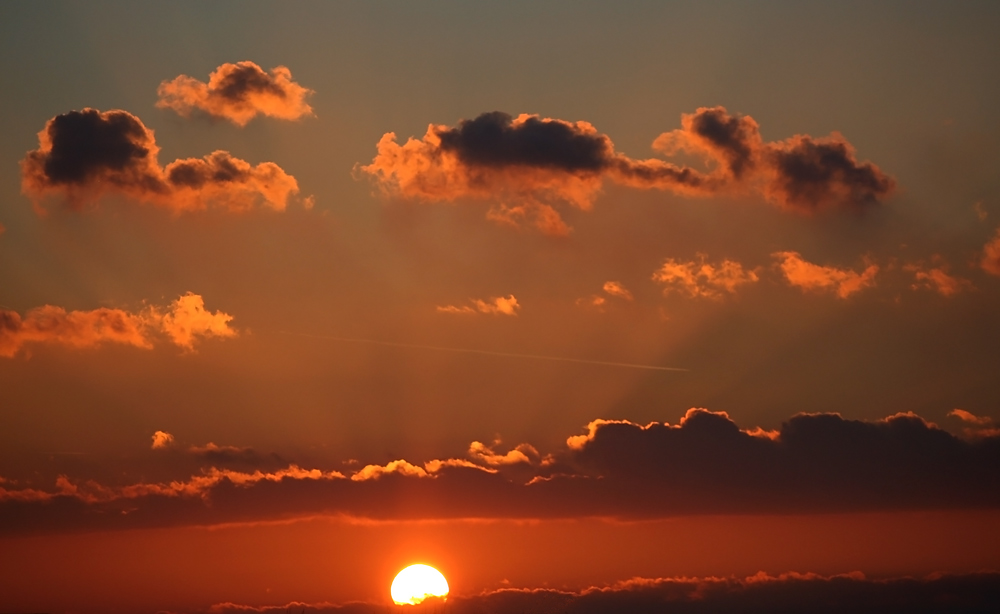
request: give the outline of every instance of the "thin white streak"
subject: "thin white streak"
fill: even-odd
[[[514,353],[462,348],[453,348],[427,345],[413,344],[356,338],[351,338],[284,331],[275,331],[281,334],[324,340],[365,343],[393,347],[462,353],[511,358],[519,358],[595,365],[658,371],[687,372],[691,370],[684,368],[606,361]]]

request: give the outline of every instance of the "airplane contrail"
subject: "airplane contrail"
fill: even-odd
[[[499,357],[516,358],[585,364],[657,371],[684,372],[691,371],[685,368],[606,361],[528,354],[502,352],[476,349],[443,347],[439,346],[393,342],[379,340],[322,335],[284,331],[275,331],[281,334],[324,340],[365,343],[392,347],[461,353],[465,353]]]

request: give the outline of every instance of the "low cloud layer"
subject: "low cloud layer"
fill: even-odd
[[[826,576],[818,574],[793,572],[775,575],[760,572],[750,577],[713,577],[635,578],[607,586],[596,586],[577,591],[542,588],[506,588],[475,595],[458,595],[449,598],[445,609],[455,614],[545,614],[556,612],[571,614],[659,614],[666,612],[681,614],[705,614],[721,612],[740,614],[808,613],[829,614],[848,612],[863,614],[988,614],[1000,609],[1000,574],[993,572],[962,574],[935,574],[922,578],[904,577],[869,579],[859,572]],[[383,604],[357,602],[345,604],[295,602],[283,605],[257,607],[228,602],[216,604],[209,609],[210,614],[284,613],[289,612],[340,614],[375,614],[387,610]],[[441,604],[431,604],[431,608],[441,608]]]
[[[778,261],[778,265],[788,283],[807,292],[833,293],[840,298],[846,298],[864,289],[875,285],[875,277],[879,271],[879,265],[870,264],[860,272],[852,270],[814,264],[803,259],[798,252],[784,251],[771,254]]]
[[[848,420],[837,414],[797,414],[775,431],[739,428],[725,413],[691,408],[676,425],[658,421],[645,425],[619,420],[594,420],[582,434],[569,437],[565,447],[545,454],[524,443],[506,451],[474,441],[465,458],[434,459],[422,463],[400,458],[384,464],[368,464],[351,472],[321,467],[308,468],[273,457],[264,465],[247,464],[266,458],[238,447],[160,448],[147,452],[186,469],[194,459],[203,463],[200,473],[158,481],[109,485],[81,476],[60,475],[54,485],[7,481],[0,488],[0,532],[8,534],[202,524],[276,519],[318,514],[339,514],[372,519],[475,518],[658,518],[681,514],[780,513],[832,513],[866,511],[1000,508],[1000,438],[983,419],[955,414],[976,429],[975,436],[958,437],[912,414],[899,414],[877,421]]]
[[[514,225],[527,221],[547,234],[564,235],[570,230],[555,207],[567,205],[582,210],[590,209],[605,180],[641,189],[658,189],[689,196],[738,195],[756,194],[781,207],[802,212],[833,207],[864,209],[890,196],[896,182],[870,162],[857,162],[853,147],[838,133],[820,139],[800,134],[780,142],[763,142],[756,122],[748,116],[733,115],[720,106],[682,115],[682,128],[660,135],[652,147],[669,157],[681,151],[705,158],[709,168],[701,170],[657,159],[636,160],[616,151],[611,140],[586,121],[572,122],[524,114],[516,118],[501,112],[485,113],[472,120],[461,120],[457,126],[431,125],[421,140],[410,138],[400,146],[394,133],[386,133],[378,143],[378,156],[361,170],[377,180],[386,194],[427,201],[486,200],[494,203],[487,217]]]
[[[256,116],[261,115],[289,120],[295,120],[312,114],[312,110],[305,100],[313,92],[293,81],[290,70],[283,66],[274,67],[269,73],[253,62],[244,61],[236,63],[225,63],[212,72],[207,83],[182,74],[170,81],[164,81],[159,85],[157,107],[170,109],[187,118],[195,109],[211,116],[228,120],[239,126],[243,126]]]
[[[209,337],[232,337],[238,333],[228,325],[233,317],[220,311],[210,312],[205,309],[203,297],[188,292],[171,303],[166,309],[151,307],[135,313],[119,309],[103,308],[87,311],[67,311],[63,308],[47,305],[29,310],[22,316],[14,311],[0,309],[0,357],[14,358],[26,346],[37,344],[60,345],[76,349],[91,348],[106,344],[122,344],[147,349],[152,348],[157,335],[164,335],[176,345],[188,351],[193,351],[198,340]]]
[[[152,203],[177,212],[215,207],[232,211],[244,211],[260,206],[280,211],[285,209],[290,197],[298,193],[297,181],[274,163],[264,162],[254,166],[223,151],[216,151],[201,158],[178,159],[162,168],[157,160],[158,151],[153,132],[144,125],[139,118],[125,111],[115,110],[104,112],[88,108],[53,117],[39,134],[39,148],[29,152],[21,162],[22,192],[39,203],[47,196],[61,197],[72,209],[79,209],[106,195],[121,195],[138,201]]]

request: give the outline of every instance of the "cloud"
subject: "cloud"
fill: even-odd
[[[984,247],[980,263],[981,268],[988,273],[1000,276],[1000,228],[998,228],[996,234]]]
[[[229,322],[234,318],[230,315],[219,311],[213,313],[206,310],[202,296],[188,292],[173,302],[170,306],[170,310],[162,315],[160,321],[161,330],[167,334],[175,344],[187,349],[193,349],[195,343],[199,338],[210,337],[232,337],[237,335],[236,331],[229,326]]]
[[[305,99],[314,92],[293,81],[290,70],[283,66],[274,67],[269,74],[256,64],[249,61],[234,63],[225,63],[212,72],[208,84],[183,74],[170,81],[164,81],[159,85],[157,107],[170,109],[187,118],[195,109],[211,116],[226,119],[242,127],[258,114],[288,120],[295,120],[313,114]]]
[[[631,292],[624,287],[620,282],[614,281],[606,281],[602,288],[604,292],[611,296],[621,298],[628,301],[634,300]]]
[[[838,414],[796,414],[776,432],[738,426],[727,414],[693,407],[676,424],[653,422],[643,425],[624,420],[593,420],[581,435],[568,437],[565,447],[544,454],[524,443],[505,452],[475,441],[469,447],[467,459],[436,459],[421,463],[400,458],[385,464],[368,464],[348,475],[320,467],[308,469],[293,463],[252,471],[218,467],[207,454],[196,458],[212,463],[189,476],[111,486],[89,477],[60,474],[47,490],[32,482],[0,484],[0,534],[22,534],[40,531],[83,531],[183,525],[206,525],[330,514],[367,519],[530,518],[661,518],[681,514],[780,514],[947,509],[1000,509],[1000,434],[960,413],[954,413],[977,430],[974,436],[958,437],[912,414],[898,414],[876,421],[848,420]],[[193,454],[177,449],[155,454],[162,459],[176,458],[183,469]]]
[[[910,286],[913,290],[925,289],[933,291],[943,296],[947,297],[972,288],[972,283],[968,280],[952,276],[947,271],[948,267],[944,265],[927,268],[921,263],[904,265],[904,269],[914,274],[915,283]]]
[[[968,438],[996,437],[1000,436],[1000,428],[991,417],[985,416],[978,416],[968,411],[956,408],[949,412],[947,416],[957,418],[964,423],[963,434]]]
[[[762,572],[746,577],[695,577],[637,578],[602,586],[593,586],[577,591],[542,588],[506,588],[474,594],[448,596],[447,610],[455,614],[536,614],[552,612],[571,614],[599,614],[617,612],[636,614],[706,614],[714,612],[748,614],[804,612],[852,612],[860,614],[965,614],[990,612],[1000,606],[1000,572],[986,571],[966,574],[934,574],[922,578],[900,577],[869,579],[859,572],[829,575],[805,572],[790,572],[773,575]],[[298,612],[340,614],[375,614],[387,610],[382,603],[353,602],[344,604],[291,602],[285,605],[251,606],[227,602],[214,605],[208,610],[213,614],[275,613]]]
[[[852,146],[838,133],[820,139],[800,134],[781,142],[763,143],[755,120],[747,116],[732,115],[720,106],[682,115],[682,128],[658,136],[652,148],[668,156],[684,151],[702,155],[713,168],[705,171],[657,159],[636,160],[616,151],[610,138],[585,121],[572,122],[526,114],[515,117],[498,111],[484,113],[472,120],[461,120],[457,126],[431,125],[421,139],[410,138],[400,146],[394,133],[386,133],[379,141],[375,159],[359,169],[376,180],[385,194],[424,201],[487,200],[494,203],[486,217],[515,226],[527,221],[549,235],[566,235],[570,230],[555,207],[567,206],[581,210],[589,210],[606,180],[640,189],[659,189],[686,196],[739,195],[755,194],[783,208],[805,211],[834,207],[864,209],[891,195],[896,182],[870,162],[858,163]]]
[[[157,430],[153,435],[151,449],[163,449],[168,447],[174,443],[174,436],[166,432]]]
[[[521,306],[512,294],[507,297],[493,297],[486,301],[479,299],[471,299],[472,305],[459,307],[453,305],[443,306],[439,306],[435,309],[441,313],[464,314],[484,313],[486,314],[516,316]]]
[[[829,292],[835,293],[839,298],[845,298],[865,288],[875,286],[874,279],[880,268],[874,264],[870,264],[860,273],[853,270],[817,265],[804,260],[798,252],[790,251],[774,252],[772,256],[780,261],[778,265],[789,284],[800,288],[804,291]]]
[[[86,108],[53,117],[39,134],[39,148],[29,152],[21,162],[22,192],[39,203],[45,196],[63,197],[71,208],[80,209],[107,194],[119,194],[138,201],[151,203],[177,212],[215,207],[232,211],[242,211],[261,206],[284,211],[291,196],[298,193],[297,181],[274,163],[264,162],[254,166],[223,151],[216,151],[201,158],[179,159],[162,168],[157,161],[158,150],[153,133],[136,116],[121,110],[102,111]]]
[[[24,317],[14,311],[0,309],[0,356],[9,358],[16,356],[25,344],[56,344],[78,349],[91,348],[108,343],[122,344],[147,349],[153,348],[154,333],[166,334],[175,345],[191,351],[202,337],[232,337],[238,333],[227,325],[233,317],[220,311],[213,313],[205,311],[203,297],[189,292],[176,300],[165,310],[153,307],[134,313],[120,309],[100,308],[89,311],[67,311],[63,308],[47,305],[29,310]]]
[[[759,278],[755,270],[744,270],[743,266],[737,261],[726,259],[714,265],[706,262],[706,256],[699,253],[699,261],[678,261],[672,258],[667,259],[661,267],[653,273],[652,279],[665,286],[663,291],[665,295],[675,292],[693,297],[720,299],[727,294],[735,294],[739,286],[757,282]]]

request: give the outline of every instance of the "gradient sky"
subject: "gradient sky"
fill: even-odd
[[[393,573],[412,561],[437,565],[451,581],[456,611],[601,610],[588,595],[627,600],[646,590],[668,602],[680,578],[714,578],[739,595],[788,582],[865,582],[908,575],[941,592],[941,574],[953,574],[973,607],[1000,582],[1000,358],[1000,80],[1000,8],[993,2],[627,2],[31,3],[0,5],[0,406],[0,611],[227,611],[241,607],[385,607]]]

